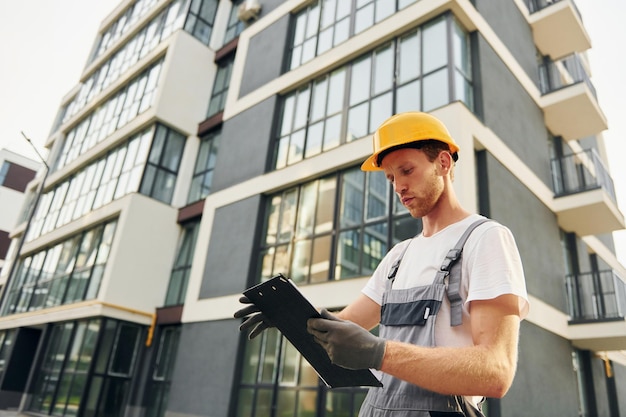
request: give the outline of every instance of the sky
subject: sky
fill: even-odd
[[[119,4],[121,0],[0,0],[0,146],[35,159],[37,155],[22,135],[26,135],[45,158],[47,153],[43,145],[49,134],[62,98],[77,84],[88,57],[101,22]],[[626,151],[626,115],[622,101],[626,96],[626,81],[623,76],[626,65],[626,56],[620,47],[626,39],[626,26],[622,23],[626,12],[626,0],[575,0],[592,43],[588,56],[592,70],[591,79],[597,91],[599,103],[608,121],[609,128],[603,133],[609,158],[608,165],[616,187],[618,205],[622,213],[626,215],[626,164],[621,160]],[[622,265],[626,266],[626,230],[614,233],[617,255]]]

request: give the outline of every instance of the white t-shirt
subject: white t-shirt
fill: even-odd
[[[509,229],[496,222],[486,222],[476,228],[470,235],[464,246],[462,260],[462,276],[460,294],[463,300],[463,325],[454,327],[450,326],[450,306],[446,296],[436,318],[435,333],[435,344],[441,346],[472,346],[469,309],[469,303],[474,300],[483,300],[492,299],[504,294],[513,294],[519,297],[519,314],[522,319],[527,316],[529,308],[522,264],[514,238]],[[453,248],[462,234],[471,224],[483,216],[474,214],[428,237],[421,235],[397,244],[383,259],[362,291],[367,296],[380,305],[387,281],[390,267],[401,255],[406,245],[410,245],[402,260],[393,285],[394,290],[426,285],[432,283],[448,251]]]

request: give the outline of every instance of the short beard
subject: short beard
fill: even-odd
[[[443,183],[437,174],[435,169],[433,169],[432,174],[426,179],[426,183],[423,187],[423,193],[415,198],[414,200],[418,205],[408,210],[413,218],[420,218],[425,216],[431,212],[438,205],[442,198],[444,187]]]

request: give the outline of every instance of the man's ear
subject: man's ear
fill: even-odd
[[[445,174],[449,172],[451,168],[454,163],[453,159],[450,153],[446,151],[441,151],[438,156],[437,159],[438,168],[442,171],[442,174]]]

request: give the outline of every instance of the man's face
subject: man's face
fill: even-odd
[[[437,205],[444,191],[444,185],[443,176],[437,168],[437,161],[430,162],[422,151],[410,148],[405,148],[391,152],[383,158],[381,165],[387,178],[392,184],[400,200],[414,218],[420,218],[432,212]]]

